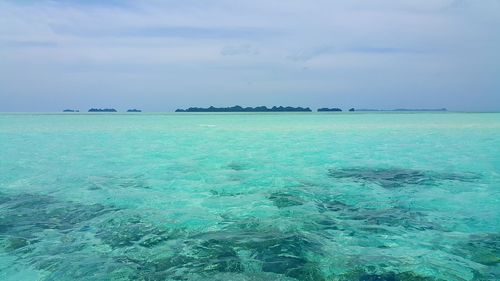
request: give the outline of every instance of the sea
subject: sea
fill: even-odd
[[[0,113],[0,281],[68,280],[234,280],[447,281],[500,280],[500,113],[407,112],[358,113],[94,113],[37,114],[33,113]]]

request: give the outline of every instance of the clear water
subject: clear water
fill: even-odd
[[[329,280],[500,280],[500,114],[405,114],[387,113],[365,114],[300,114],[0,114],[0,280]]]

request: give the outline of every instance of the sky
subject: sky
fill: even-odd
[[[94,0],[0,0],[0,111],[60,111],[67,108],[85,111],[92,107],[111,107],[120,110],[138,108],[148,111],[168,111],[193,106],[240,106],[275,105],[293,106],[390,109],[395,108],[445,108],[458,111],[500,111],[500,0],[344,0],[240,0],[146,0],[142,1]]]

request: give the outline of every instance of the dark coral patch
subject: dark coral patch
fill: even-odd
[[[136,244],[145,247],[150,248],[164,241],[166,241],[173,232],[170,232],[165,229],[161,229],[153,224],[148,222],[137,216],[133,216],[127,217],[126,215],[116,214],[117,215],[101,224],[97,233],[96,237],[100,238],[104,243],[109,245],[114,248],[135,246]]]
[[[304,204],[304,200],[298,196],[293,194],[289,192],[275,192],[271,194],[270,194],[268,198],[279,208],[283,208],[295,206],[302,205]]]
[[[469,182],[477,180],[480,176],[470,173],[438,173],[434,172],[409,169],[395,168],[378,168],[356,167],[346,168],[329,169],[328,173],[330,177],[338,179],[350,179],[361,182],[369,182],[377,184],[385,188],[399,188],[408,185],[437,185],[440,181],[444,181],[448,180],[455,181]]]
[[[480,234],[475,234],[471,235],[467,241],[461,244],[459,244],[455,251],[458,255],[467,257],[472,260],[478,263],[488,266],[496,266],[500,265],[500,233],[482,233]]]
[[[67,232],[79,228],[89,221],[110,212],[115,210],[99,204],[87,205],[76,203],[58,201],[49,196],[43,195],[28,194],[16,195],[4,195],[0,195],[3,199],[0,205],[3,211],[0,221],[0,233],[6,234],[27,239],[35,237],[37,233],[41,232],[47,229],[54,229],[63,232]]]
[[[344,281],[443,281],[443,280],[419,275],[415,273],[410,271],[404,272],[392,272],[392,271],[380,273],[373,273],[366,271],[362,269],[357,269],[345,274],[340,276],[335,280]]]
[[[248,169],[248,168],[245,164],[234,162],[233,162],[229,164],[228,163],[227,168],[228,168],[235,171],[240,171]]]

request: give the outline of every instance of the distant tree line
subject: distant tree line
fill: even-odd
[[[272,106],[274,107],[269,108],[265,106],[249,107],[244,107],[238,105],[230,107],[217,107],[211,106],[207,108],[197,107],[190,107],[186,109],[176,109],[175,112],[311,112],[312,110],[308,107]],[[378,109],[360,109],[350,108],[348,112],[361,111],[416,111],[414,112],[423,111],[447,111],[447,108],[427,109],[394,109],[390,110]],[[118,112],[115,108],[92,108],[87,111],[90,112]],[[325,107],[317,109],[318,112],[342,112],[342,109],[334,107],[335,108],[327,108]],[[142,112],[142,110],[138,109],[129,109],[125,112]],[[66,109],[62,112],[79,112],[79,110],[70,109]]]
[[[338,108],[320,108],[316,111],[321,112],[342,112],[342,109]]]
[[[97,108],[92,108],[87,111],[89,112],[119,112],[116,109],[112,108],[103,108],[105,109]],[[136,109],[129,109],[125,112],[142,112],[142,110]],[[64,112],[77,112],[79,111],[64,110]]]
[[[117,112],[117,110],[112,108],[103,108],[105,109],[97,108],[92,108],[87,111],[89,112]]]
[[[271,109],[265,106],[251,107],[243,107],[236,105],[238,106],[226,107],[215,107],[211,106],[207,108],[191,107],[187,109],[178,109],[174,112],[311,112],[312,110],[308,107],[305,108],[301,107],[293,107],[273,106]]]

